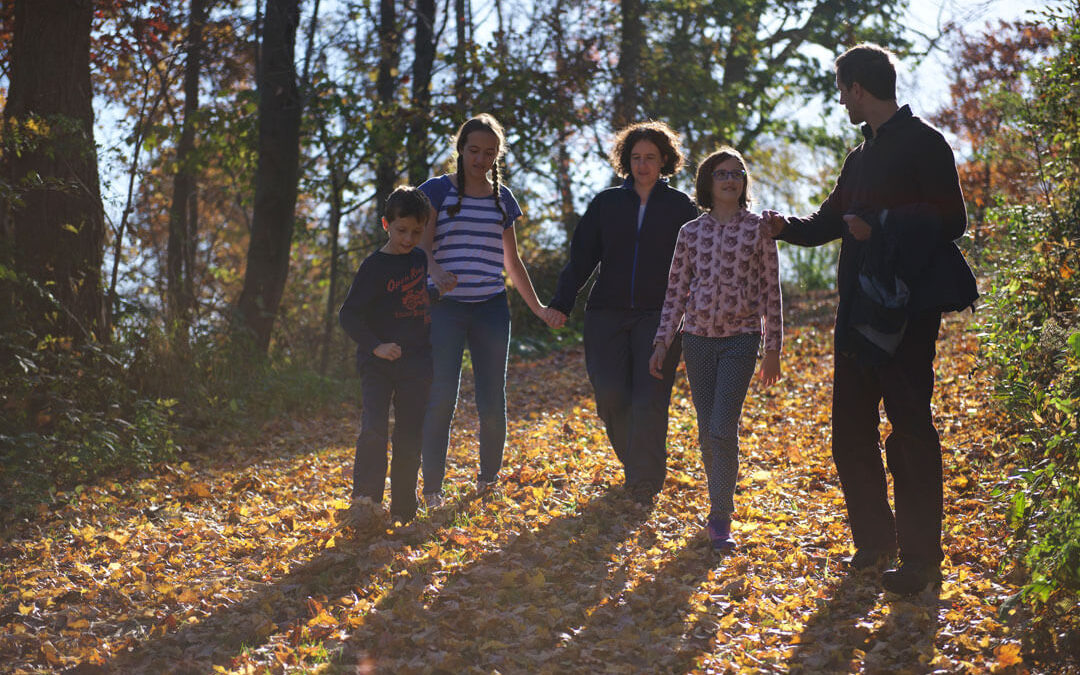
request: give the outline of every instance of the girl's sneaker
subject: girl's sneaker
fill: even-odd
[[[431,493],[424,493],[423,498],[425,506],[428,510],[436,509],[441,507],[445,504],[445,499],[442,490]]]
[[[732,539],[730,530],[731,522],[730,517],[711,516],[708,521],[706,531],[712,547],[715,551],[730,552],[736,548],[736,542]]]
[[[489,481],[478,479],[476,490],[477,496],[484,496],[493,491],[497,485],[497,479]]]

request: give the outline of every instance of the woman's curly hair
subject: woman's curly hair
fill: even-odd
[[[651,120],[630,125],[620,130],[616,136],[614,146],[609,155],[609,162],[617,174],[625,178],[632,174],[631,163],[631,153],[633,148],[639,141],[646,140],[652,142],[660,151],[664,162],[659,175],[667,177],[675,174],[684,166],[685,157],[680,147],[681,143],[681,136],[664,122]]]

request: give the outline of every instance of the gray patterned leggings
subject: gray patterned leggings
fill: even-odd
[[[756,333],[745,333],[734,336],[714,338],[683,334],[683,350],[687,374],[698,419],[700,444],[707,477],[711,508],[710,516],[729,517],[734,510],[733,499],[738,477],[739,451],[738,430],[744,400],[755,368],[760,335]]]

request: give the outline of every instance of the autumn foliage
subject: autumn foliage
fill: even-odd
[[[986,373],[976,369],[976,341],[965,317],[944,323],[936,399],[938,422],[947,447],[944,587],[939,594],[903,599],[883,593],[873,575],[850,575],[843,566],[851,547],[843,503],[828,451],[831,327],[827,319],[790,328],[785,349],[785,380],[766,391],[755,385],[746,404],[735,532],[741,548],[729,557],[716,557],[701,531],[708,507],[688,386],[680,374],[671,406],[669,478],[655,509],[646,512],[615,489],[621,477],[592,404],[580,348],[561,351],[536,361],[512,361],[508,385],[510,426],[503,480],[496,494],[477,500],[470,485],[476,454],[474,408],[459,412],[450,449],[450,504],[371,538],[357,538],[338,525],[348,487],[357,417],[354,403],[313,418],[283,418],[265,426],[254,441],[222,441],[197,460],[163,466],[138,480],[106,480],[61,493],[10,534],[0,553],[0,647],[6,672],[50,672],[81,665],[81,672],[354,672],[357,666],[388,673],[441,672],[848,672],[1023,672],[1027,668],[1011,617],[997,613],[1002,601],[1016,591],[1004,562],[1005,503],[990,493],[1003,474],[987,423],[993,416]]]

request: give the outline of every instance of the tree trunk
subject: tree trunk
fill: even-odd
[[[621,0],[622,23],[618,71],[618,92],[614,107],[613,126],[617,130],[637,120],[638,116],[640,73],[641,61],[644,44],[644,33],[642,19],[642,0]]]
[[[252,223],[243,288],[236,305],[234,337],[251,340],[253,348],[264,354],[268,351],[272,329],[287,278],[297,196],[301,110],[294,56],[295,41],[299,20],[299,0],[267,0],[261,57],[261,77],[259,81],[258,161],[255,179],[255,194]]]
[[[199,78],[201,70],[203,44],[202,31],[207,18],[206,0],[191,0],[184,82],[183,126],[176,156],[177,170],[170,213],[167,253],[167,282],[169,331],[176,330],[184,342],[192,319],[191,313],[194,303],[194,256],[198,233],[198,171],[195,153],[196,118],[199,110]]]
[[[319,363],[319,372],[325,375],[328,369],[330,349],[332,342],[333,329],[337,324],[337,286],[339,271],[340,248],[339,244],[340,228],[343,212],[343,195],[346,182],[346,178],[339,159],[335,152],[327,130],[325,120],[320,120],[320,136],[327,154],[327,169],[330,174],[330,208],[329,219],[330,263],[327,301],[324,319],[324,326]]]
[[[463,121],[469,110],[468,82],[467,75],[467,48],[469,29],[467,0],[454,0],[456,35],[454,62],[456,70],[455,89],[455,99],[458,121]]]
[[[103,261],[105,226],[93,132],[92,87],[90,73],[90,36],[94,2],[90,0],[16,0],[14,7],[14,34],[11,54],[10,87],[4,113],[4,125],[15,125],[27,141],[19,152],[4,152],[3,177],[19,198],[4,204],[11,243],[12,263],[16,271],[51,293],[60,306],[54,307],[45,297],[19,298],[32,326],[39,330],[77,339],[106,339],[101,271]],[[12,128],[3,134],[10,140]]]
[[[415,17],[414,57],[412,72],[412,110],[410,116],[409,132],[407,138],[408,175],[410,184],[419,186],[429,175],[430,169],[428,161],[429,151],[427,139],[428,135],[431,92],[430,88],[436,51],[434,32],[436,6],[434,0],[416,0]]]
[[[571,173],[572,162],[566,140],[561,138],[557,146],[556,171],[556,180],[559,196],[561,224],[565,234],[565,248],[569,251],[578,218],[574,208]]]
[[[396,0],[380,0],[380,16],[379,33],[380,55],[376,86],[378,101],[374,145],[376,162],[375,171],[375,210],[380,213],[386,200],[393,189],[398,176],[397,158],[400,152],[401,137],[399,107],[396,102],[396,73],[399,61],[400,35],[397,22]]]

